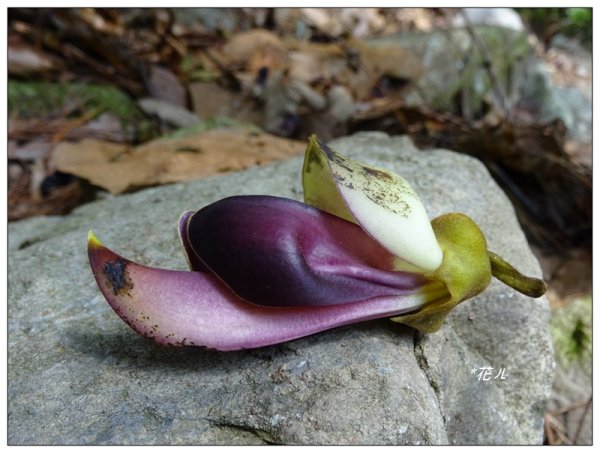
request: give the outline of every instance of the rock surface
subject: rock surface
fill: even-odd
[[[483,294],[458,306],[438,333],[424,336],[385,319],[337,329],[276,346],[232,353],[159,347],[132,332],[109,307],[99,293],[86,260],[86,235],[90,227],[108,247],[139,263],[163,268],[186,269],[176,233],[178,214],[233,194],[269,194],[301,199],[301,157],[225,176],[155,188],[87,204],[64,218],[33,219],[9,224],[9,336],[8,441],[10,445],[41,444],[541,444],[543,415],[552,382],[553,363],[547,300],[526,298],[495,280]],[[510,203],[477,160],[443,150],[417,151],[408,139],[377,133],[364,133],[331,142],[334,149],[402,174],[420,195],[431,217],[453,210],[471,215],[487,236],[490,247],[527,274],[541,274],[517,222]],[[479,381],[473,371],[486,366],[506,369],[505,379]]]

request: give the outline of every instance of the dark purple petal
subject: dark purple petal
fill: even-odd
[[[425,303],[446,298],[449,294],[444,290],[419,293],[398,297],[382,297],[344,304],[312,307],[267,307],[251,304],[234,295],[219,279],[206,272],[175,271],[152,268],[136,264],[116,254],[103,245],[91,234],[88,243],[88,253],[91,266],[98,285],[105,298],[118,315],[135,331],[161,344],[199,346],[220,350],[233,350],[259,347],[287,341],[339,326],[367,320],[398,315],[418,309]]]
[[[357,225],[305,204],[293,200],[269,196],[237,196],[218,201],[185,218],[187,229],[181,236],[193,270],[203,270],[196,262],[197,258],[220,278],[237,295],[253,303],[268,306],[300,306],[351,303],[373,298],[403,296],[420,289],[429,281],[422,274],[396,271],[393,266],[395,257],[378,244]]]
[[[180,217],[178,224],[178,231],[180,240],[189,266],[192,271],[205,272],[209,271],[208,267],[202,262],[193,249],[189,241],[187,233],[188,223],[191,217],[195,213],[192,211],[185,211]]]

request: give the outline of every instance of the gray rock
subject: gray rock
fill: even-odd
[[[454,111],[457,97],[461,99],[461,104],[465,115],[477,115],[485,111],[493,95],[495,104],[509,103],[519,88],[521,62],[533,55],[533,48],[528,42],[526,33],[503,27],[482,25],[477,25],[472,28],[487,49],[491,64],[498,79],[502,92],[502,100],[494,94],[494,88],[488,72],[485,67],[484,56],[466,28],[458,28],[425,32],[400,33],[376,38],[369,40],[369,46],[396,46],[407,49],[419,56],[423,65],[423,75],[417,80],[415,85],[406,95],[405,104],[412,106],[428,106],[443,110]]]
[[[471,25],[486,25],[497,26],[506,28],[521,32],[525,30],[525,26],[519,14],[513,8],[462,8],[461,14],[456,15],[453,19],[452,25],[456,27],[461,27],[466,26],[465,15]]]
[[[194,182],[154,188],[85,205],[63,218],[33,219],[9,224],[9,280],[8,441],[10,445],[39,444],[541,444],[544,410],[552,383],[553,363],[547,300],[530,299],[495,281],[483,294],[458,306],[438,333],[424,336],[385,319],[344,327],[272,347],[229,353],[160,347],[134,333],[113,312],[98,291],[86,259],[86,234],[90,227],[107,246],[133,260],[154,267],[186,269],[176,233],[178,214],[233,194],[270,194],[301,199],[300,157],[285,162]],[[509,202],[478,160],[443,150],[417,151],[408,139],[377,133],[364,133],[331,142],[340,152],[402,173],[416,189],[432,217],[448,211],[461,211],[473,217],[488,237],[490,247],[526,273],[539,276],[541,270],[532,255]],[[478,381],[474,369],[487,366],[506,369],[505,380]]]
[[[171,103],[170,102],[151,98],[143,98],[138,101],[138,104],[143,111],[149,114],[158,116],[162,120],[171,125],[179,127],[187,127],[192,126],[200,122],[201,118],[184,108]]]
[[[554,84],[550,75],[550,69],[548,64],[536,59],[526,63],[526,76],[524,80],[522,94],[520,100],[520,106],[534,113],[540,122],[549,122],[556,119],[562,120],[566,127],[570,137],[585,143],[592,143],[592,101],[591,84],[588,90],[577,86],[563,87]],[[591,65],[591,54],[588,61]]]
[[[574,71],[581,74],[581,86],[558,86],[552,81],[551,72],[556,70],[537,57],[526,33],[509,28],[495,26],[477,25],[472,28],[489,51],[492,66],[501,86],[502,96],[496,94],[480,51],[466,29],[455,29],[396,34],[372,39],[368,43],[373,46],[396,46],[407,49],[420,57],[424,68],[422,77],[417,80],[415,86],[406,93],[405,105],[420,107],[429,106],[445,111],[455,111],[457,102],[460,98],[463,118],[476,117],[489,109],[490,100],[497,106],[504,106],[515,111],[526,110],[539,122],[548,122],[558,119],[563,121],[568,130],[568,136],[586,143],[591,143],[592,133],[592,102],[591,83],[582,82],[591,74],[592,54],[579,46],[571,45],[568,52],[569,60],[575,61]]]

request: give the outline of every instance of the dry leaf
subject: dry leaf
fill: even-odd
[[[422,76],[423,68],[421,60],[410,51],[396,46],[370,45],[360,39],[350,39],[346,42],[322,44],[316,43],[299,43],[290,49],[289,57],[290,61],[290,77],[299,79],[307,83],[320,79],[334,81],[349,88],[355,100],[362,101],[369,100],[372,96],[372,91],[382,76],[386,76],[413,81]]]
[[[212,82],[198,82],[190,84],[189,90],[194,113],[201,118],[218,117],[225,117],[259,125],[263,123],[263,113],[261,109],[256,108],[255,104],[252,100],[237,93],[232,92]]]
[[[174,139],[158,139],[137,147],[132,147],[91,139],[87,139],[77,143],[60,143],[54,150],[52,163],[59,171],[76,175],[116,194],[148,186],[191,180],[223,172],[236,171],[252,166],[283,159],[303,152],[305,147],[304,142],[280,138],[267,134],[259,134],[239,129],[217,129],[196,135]]]
[[[267,67],[272,71],[279,69],[284,65],[286,60],[288,51],[286,46],[277,35],[268,31],[260,29],[256,29],[236,34],[223,48],[221,54],[221,58],[230,69],[243,68],[252,73],[256,73],[261,67]]]
[[[55,58],[40,50],[25,44],[10,45],[7,52],[8,70],[10,75],[28,76],[33,75],[39,76],[46,72],[54,71],[59,69],[59,65]]]
[[[415,80],[419,79],[423,73],[423,66],[420,58],[415,55],[412,51],[397,46],[381,45],[367,45],[364,41],[353,39],[349,43],[357,49],[362,57],[366,59],[373,69],[379,75],[385,75],[400,79]]]
[[[358,37],[364,37],[375,33],[381,32],[386,24],[384,18],[381,14],[379,8],[362,8],[300,8],[301,19],[317,29],[322,33],[331,36],[339,36],[345,33]]]

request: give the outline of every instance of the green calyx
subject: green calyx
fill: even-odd
[[[436,237],[443,252],[443,262],[431,277],[445,283],[450,295],[447,299],[430,303],[424,306],[417,312],[392,318],[393,321],[406,324],[420,331],[428,333],[438,331],[450,310],[459,303],[482,292],[488,285],[491,279],[491,265],[488,257],[486,240],[479,228],[474,221],[464,214],[450,213],[435,218],[431,223]]]
[[[545,283],[538,279],[524,276],[496,254],[488,251],[485,237],[475,222],[466,215],[457,213],[450,213],[439,216],[431,222],[434,231],[444,256],[441,266],[429,276],[444,283],[450,295],[446,299],[435,301],[425,305],[416,312],[391,318],[393,321],[406,324],[422,332],[429,333],[435,332],[440,328],[448,313],[461,302],[479,294],[489,285],[492,275],[522,293],[534,297],[539,297],[545,293]]]

